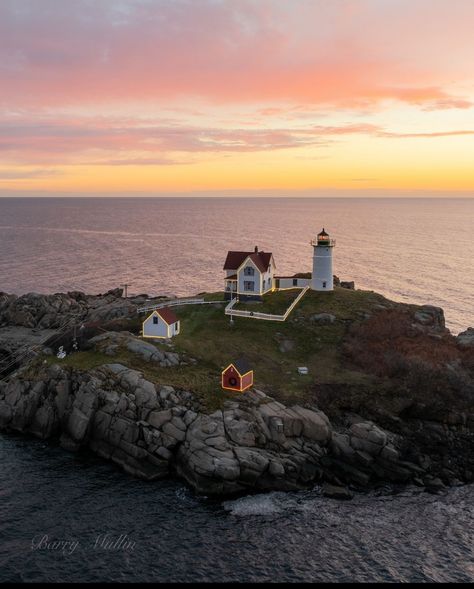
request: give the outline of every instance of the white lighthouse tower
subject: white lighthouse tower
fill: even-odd
[[[318,291],[333,291],[333,249],[335,245],[335,240],[331,239],[324,229],[318,234],[316,239],[311,241],[313,248],[313,267],[311,285],[311,289]]]

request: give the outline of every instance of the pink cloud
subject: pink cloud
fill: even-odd
[[[226,2],[184,0],[179,2],[136,0],[123,0],[115,2],[2,0],[0,7],[0,104],[45,107],[81,104],[91,105],[144,100],[160,103],[181,98],[199,97],[223,103],[293,101],[305,104],[360,105],[393,99],[431,109],[469,108],[473,101],[449,90],[452,81],[469,79],[473,54],[470,24],[474,19],[474,3],[459,1],[455,12],[447,1],[429,0],[389,2],[362,0],[355,2],[324,2],[316,0],[298,2],[234,0]]]
[[[376,125],[365,123],[349,123],[338,125],[313,125],[302,128],[293,127],[274,129],[257,128],[245,129],[240,128],[226,129],[215,127],[204,127],[158,121],[146,125],[129,120],[98,118],[74,118],[55,121],[27,119],[16,121],[0,118],[0,159],[4,164],[27,165],[146,165],[163,166],[195,163],[206,154],[224,154],[266,151],[307,147],[323,148],[350,135],[363,135],[381,138],[431,138],[451,136],[474,135],[474,130],[462,129],[446,131],[406,132],[392,132]]]

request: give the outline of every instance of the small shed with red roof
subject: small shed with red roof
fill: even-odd
[[[169,308],[160,308],[155,310],[144,320],[142,327],[142,333],[143,337],[151,338],[164,339],[170,338],[180,333],[180,322],[174,312]]]
[[[243,358],[240,358],[226,367],[222,372],[221,381],[223,389],[239,392],[243,392],[244,391],[253,385],[253,371],[248,361]]]

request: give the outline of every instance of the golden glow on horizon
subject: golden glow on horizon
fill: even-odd
[[[472,191],[474,187],[472,138],[467,136],[456,137],[403,139],[349,138],[342,143],[323,150],[319,148],[304,148],[222,155],[214,154],[203,161],[190,164],[163,165],[89,166],[85,165],[57,166],[53,176],[3,181],[3,187],[19,190],[37,190],[51,192],[112,192],[116,191],[145,192],[182,192],[228,190],[303,190],[328,188],[361,190],[368,189]],[[9,171],[18,169],[23,174],[35,174],[37,168],[23,167],[19,168],[10,167]]]
[[[20,0],[0,4],[0,81],[0,195],[38,193],[112,194],[116,192],[173,194],[212,191],[316,190],[375,191],[456,191],[474,194],[474,83],[472,79],[474,2],[458,0],[455,12],[448,3],[419,0],[385,3],[380,0],[353,0],[346,2],[300,2],[297,7],[289,0],[260,0],[256,3],[201,1],[183,0],[184,10],[176,10],[171,3],[122,0],[120,11],[112,2],[103,7],[80,0],[70,3],[42,0],[41,5]],[[95,24],[92,28],[82,18],[86,5]],[[45,42],[54,39],[54,55],[44,51]],[[2,26],[13,33],[2,36]],[[25,5],[16,12],[13,5]]]

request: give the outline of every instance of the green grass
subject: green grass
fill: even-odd
[[[234,309],[239,310],[247,310],[278,315],[284,315],[288,308],[301,292],[302,288],[296,288],[287,290],[277,291],[263,295],[262,301],[254,301],[240,302],[234,305]]]
[[[195,392],[209,411],[219,408],[225,399],[236,397],[236,393],[223,391],[220,386],[220,371],[243,354],[254,368],[254,386],[283,401],[305,402],[315,384],[339,384],[373,386],[373,378],[362,372],[351,370],[345,365],[341,350],[347,326],[346,321],[358,319],[363,312],[369,312],[374,305],[389,303],[380,295],[367,291],[354,291],[337,288],[331,293],[308,291],[284,323],[236,317],[232,326],[223,306],[203,305],[177,307],[176,312],[181,322],[181,333],[173,339],[174,350],[183,355],[194,358],[199,362],[195,365],[172,367],[159,367],[143,361],[140,357],[122,348],[115,357],[108,356],[96,350],[79,352],[59,361],[54,357],[47,357],[47,363],[57,362],[75,369],[88,370],[106,363],[121,363],[142,372],[147,379],[158,384],[167,384]],[[256,309],[265,306],[265,312],[282,314],[299,293],[299,288],[266,295],[264,303],[250,307]],[[323,312],[335,314],[338,321],[329,325],[321,325],[310,321],[311,316]],[[298,375],[297,366],[307,366],[310,373],[306,376]],[[223,293],[205,294],[207,300],[219,300]],[[292,343],[290,351],[281,351],[280,346],[284,341]],[[130,330],[136,332],[140,323],[135,319],[130,322]],[[152,342],[158,347],[167,350],[166,345]]]
[[[359,319],[362,313],[372,311],[375,305],[381,305],[388,306],[392,303],[381,295],[372,291],[356,290],[352,290],[336,287],[334,291],[322,293],[309,290],[294,311],[295,316],[305,316],[313,314],[328,313],[335,315],[338,319],[347,320],[355,320]]]
[[[342,383],[369,384],[370,379],[366,374],[346,369],[341,354],[341,346],[346,327],[344,322],[338,321],[330,325],[316,325],[309,320],[312,314],[329,311],[341,319],[356,318],[360,312],[367,312],[375,304],[382,304],[385,300],[375,293],[338,289],[331,293],[319,293],[308,291],[286,322],[275,322],[236,317],[231,327],[229,317],[225,316],[221,308],[188,307],[180,309],[181,334],[173,339],[177,350],[206,363],[211,368],[218,372],[241,355],[245,355],[254,367],[255,386],[281,399],[295,398],[304,399],[314,383]],[[275,313],[281,304],[285,310],[298,293],[299,289],[268,294],[265,303]],[[287,352],[280,351],[280,343],[285,340],[292,342],[293,348]],[[297,366],[307,366],[309,370],[308,377],[297,374]],[[256,304],[253,308],[260,310]]]

